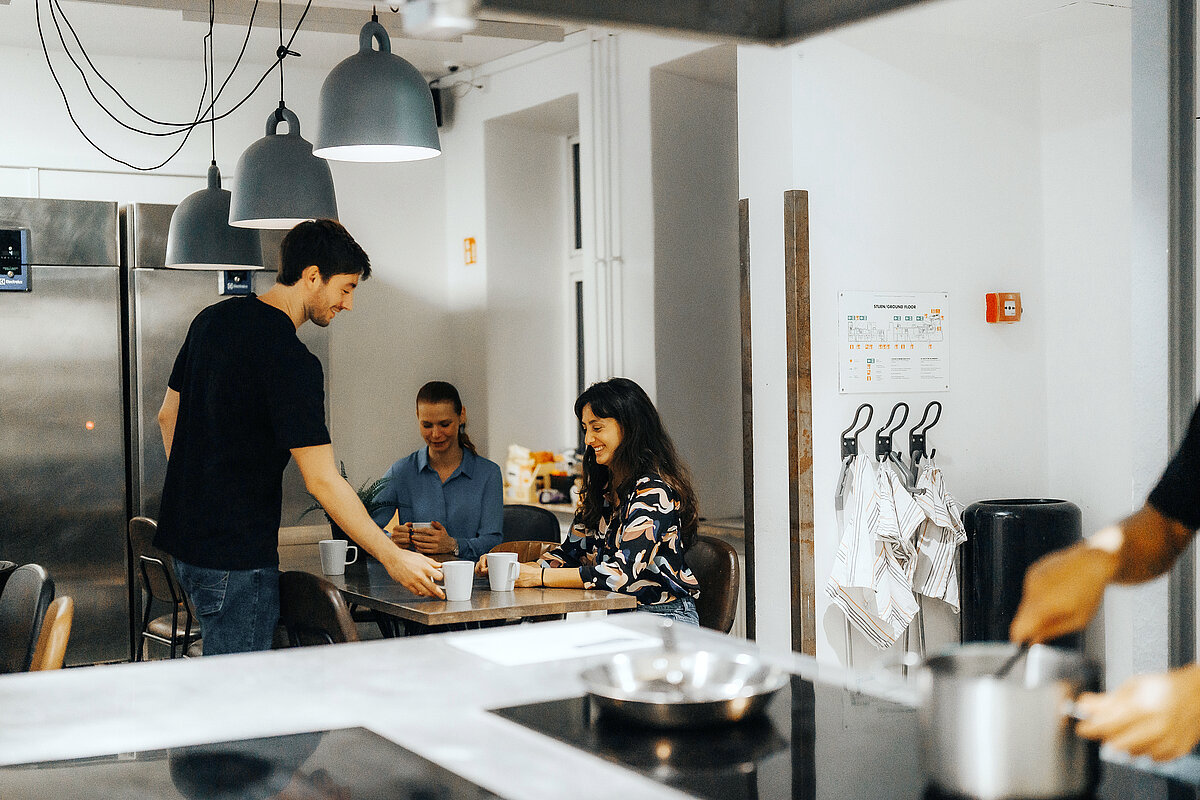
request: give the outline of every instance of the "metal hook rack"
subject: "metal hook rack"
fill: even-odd
[[[925,408],[921,420],[909,431],[909,454],[915,481],[919,461],[923,458],[933,458],[936,453],[936,449],[927,449],[928,444],[927,437],[929,430],[939,422],[942,411],[942,404],[936,400],[932,400]],[[930,412],[936,405],[936,413],[932,420],[927,422]]]
[[[844,505],[845,481],[849,473],[849,467],[854,458],[858,455],[858,437],[870,424],[873,417],[874,409],[869,403],[863,403],[857,408],[851,425],[842,432],[840,437],[842,462],[840,472],[835,485],[835,509],[841,511]],[[859,418],[865,408],[867,412],[865,420],[859,426]]]
[[[858,436],[869,426],[873,416],[874,408],[868,403],[863,403],[856,410],[854,418],[850,426],[841,433],[841,454],[844,459],[858,454]],[[859,417],[864,408],[868,414],[862,424],[858,425]],[[852,430],[853,434],[848,436]]]
[[[892,440],[895,432],[904,426],[909,415],[909,405],[901,400],[892,409],[887,422],[877,431],[875,438],[875,455],[880,460],[889,460],[895,456],[892,450]],[[903,415],[898,423],[892,425],[897,413],[902,407]],[[882,433],[887,429],[887,434]]]

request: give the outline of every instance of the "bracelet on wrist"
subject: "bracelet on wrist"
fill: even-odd
[[[545,587],[546,586],[545,581],[545,567],[541,567],[541,586]]]

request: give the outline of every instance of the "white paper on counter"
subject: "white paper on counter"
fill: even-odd
[[[546,626],[533,624],[486,633],[444,634],[446,642],[457,648],[502,665],[514,666],[592,656],[661,645],[661,638],[633,631],[601,621],[562,625]]]

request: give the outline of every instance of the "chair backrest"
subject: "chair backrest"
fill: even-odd
[[[157,522],[151,518],[138,516],[131,519],[128,525],[128,533],[131,553],[135,570],[140,577],[142,588],[152,598],[171,605],[184,602],[185,594],[177,582],[174,572],[173,562],[170,555],[153,545],[157,529]]]
[[[30,671],[53,670],[61,669],[63,664],[73,619],[73,600],[68,596],[61,596],[50,603],[44,618],[31,664]]]
[[[503,509],[502,542],[525,541],[541,541],[559,543],[562,539],[558,519],[554,513],[544,508],[526,505],[505,505]]]
[[[280,575],[280,618],[288,633],[289,642],[293,646],[304,646],[358,641],[357,631],[347,603],[337,588],[328,580],[305,572],[289,571]]]
[[[699,536],[686,554],[686,562],[699,583],[700,596],[696,602],[700,625],[726,634],[731,630],[736,615],[740,581],[740,569],[736,551],[729,543],[707,536]]]
[[[515,541],[511,542],[504,542],[492,548],[489,552],[510,552],[517,553],[519,563],[535,562],[546,552],[556,546],[554,542],[536,541]]]
[[[54,584],[46,570],[38,564],[26,564],[12,571],[0,594],[0,674],[28,671],[31,663],[45,615],[54,593]]]

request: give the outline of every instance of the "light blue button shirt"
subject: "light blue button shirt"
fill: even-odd
[[[376,499],[384,505],[373,513],[374,522],[384,526],[397,511],[401,523],[438,521],[459,544],[459,558],[475,560],[502,541],[503,487],[501,469],[497,464],[464,449],[462,462],[444,483],[429,462],[427,448],[423,447],[394,463],[384,476],[386,484]]]

